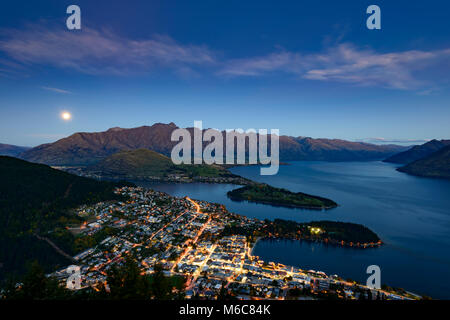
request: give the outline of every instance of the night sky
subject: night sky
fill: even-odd
[[[337,0],[323,1],[102,1],[59,0],[49,1],[19,1],[2,2],[0,10],[0,143],[32,146],[53,141],[76,132],[103,131],[111,127],[134,127],[161,122],[173,122],[182,127],[193,126],[194,120],[203,120],[203,126],[221,129],[242,128],[278,128],[284,135],[335,138],[366,142],[416,144],[435,138],[450,138],[450,1],[423,1]],[[66,28],[66,7],[75,3],[81,7],[82,29],[70,31]],[[367,30],[366,25],[366,7],[376,3],[381,9],[381,30]],[[60,118],[63,111],[71,112],[72,118],[68,121]]]

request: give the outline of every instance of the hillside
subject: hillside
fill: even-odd
[[[26,147],[18,146],[6,144],[1,144],[0,142],[0,156],[14,156],[14,157],[30,149],[32,148]]]
[[[450,179],[450,145],[430,155],[429,156],[411,163],[398,169],[399,171],[414,175],[426,177]]]
[[[0,282],[9,273],[14,272],[18,274],[23,272],[27,263],[33,260],[37,260],[48,268],[60,264],[66,264],[70,261],[60,254],[45,241],[38,240],[37,235],[49,238],[61,248],[70,254],[73,239],[68,233],[64,232],[66,224],[72,222],[78,222],[79,218],[71,214],[68,209],[87,203],[94,203],[105,200],[118,198],[113,192],[115,184],[106,182],[99,182],[94,180],[76,176],[43,165],[31,163],[11,157],[0,156]]]
[[[138,149],[136,150],[119,152],[108,157],[102,160],[98,163],[89,167],[88,170],[99,171],[108,175],[128,175],[141,176],[145,175],[154,176],[161,176],[172,170],[174,166],[170,158],[151,150],[145,149]]]
[[[154,177],[162,178],[171,175],[183,175],[189,177],[230,177],[235,176],[222,167],[217,165],[174,165],[170,158],[156,152],[146,149],[138,149],[136,150],[119,152],[104,159],[94,165],[89,166],[86,170],[90,172],[97,173],[102,176],[121,178],[127,178],[134,179]]]
[[[424,158],[445,147],[446,146],[450,145],[450,140],[433,140],[421,145],[415,146],[403,152],[394,155],[384,160],[384,162],[388,162],[402,164],[407,164]]]
[[[172,142],[170,138],[173,131],[178,128],[174,123],[166,124],[157,123],[151,126],[145,126],[131,129],[113,128],[104,132],[86,133],[76,133],[66,138],[36,147],[21,154],[20,158],[33,162],[61,166],[92,165],[107,157],[120,151],[142,149],[148,149],[169,156],[172,149],[176,142]],[[309,160],[338,161],[361,161],[383,159],[401,151],[405,151],[405,147],[390,145],[378,145],[334,139],[317,139],[301,137],[280,136],[280,161]],[[193,128],[187,128],[192,132]]]

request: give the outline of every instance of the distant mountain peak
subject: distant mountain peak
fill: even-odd
[[[125,130],[124,128],[118,127],[114,127],[109,129],[108,128],[107,132],[115,132]]]

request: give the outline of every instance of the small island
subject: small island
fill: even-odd
[[[329,199],[321,197],[306,194],[301,192],[295,193],[285,189],[276,188],[266,184],[251,184],[228,192],[227,195],[232,201],[246,201],[277,206],[294,208],[315,209],[321,210],[322,209],[329,209],[337,207],[337,203]]]

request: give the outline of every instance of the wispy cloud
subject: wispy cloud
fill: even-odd
[[[67,90],[57,88],[53,87],[50,87],[42,86],[41,89],[58,93],[66,94],[70,94],[73,93]]]
[[[363,86],[379,86],[400,89],[414,89],[426,85],[428,81],[424,73],[429,72],[431,67],[438,68],[449,65],[450,59],[450,49],[431,51],[412,50],[399,52],[379,53],[369,49],[361,49],[349,44],[341,44],[319,53],[311,54],[304,54],[286,51],[270,54],[265,56],[234,60],[230,61],[219,73],[223,75],[234,76],[262,76],[269,73],[280,72],[291,74],[310,80],[345,82]]]
[[[220,77],[260,77],[275,74],[286,74],[294,77],[313,81],[342,82],[358,86],[376,86],[395,89],[418,90],[420,94],[428,94],[439,86],[439,82],[448,81],[450,72],[442,71],[450,67],[450,49],[432,50],[413,50],[393,52],[379,52],[366,48],[361,48],[349,43],[325,42],[326,49],[315,53],[306,53],[283,50],[260,56],[253,56],[240,59],[218,59],[217,53],[204,45],[182,44],[167,36],[158,35],[142,39],[132,39],[121,36],[110,30],[97,30],[85,27],[80,31],[71,31],[41,23],[29,25],[20,29],[0,29],[0,51],[10,58],[0,63],[0,74],[7,74],[8,69],[17,70],[24,67],[38,65],[72,69],[88,74],[127,75],[152,72],[156,69],[167,68],[178,76],[192,78],[211,72]]]
[[[69,31],[62,28],[33,24],[21,29],[5,29],[1,31],[0,49],[17,62],[27,65],[41,64],[74,69],[80,72],[91,74],[114,74],[121,75],[133,73],[147,72],[156,66],[172,68],[176,71],[187,67],[214,63],[215,58],[212,52],[204,46],[184,45],[178,43],[169,37],[159,35],[148,39],[134,40],[122,37],[108,30],[96,30],[86,27],[79,32]]]
[[[219,73],[222,74],[234,76],[259,76],[267,73],[279,71],[289,72],[290,67],[297,69],[302,64],[300,55],[288,52],[280,52],[261,57],[256,57],[245,59],[230,60],[226,65]],[[290,70],[294,73],[301,70]]]

